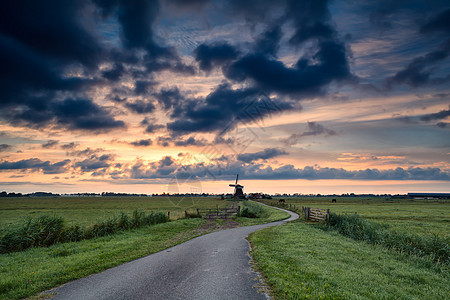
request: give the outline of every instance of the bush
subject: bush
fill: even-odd
[[[37,218],[27,218],[16,224],[12,224],[4,228],[0,235],[0,253],[7,253],[24,250],[31,247],[47,247],[56,243],[71,242],[94,238],[116,233],[117,231],[128,230],[134,228],[139,228],[148,225],[152,225],[169,221],[168,216],[162,212],[152,213],[147,214],[143,211],[135,210],[130,216],[122,211],[118,216],[102,220],[86,228],[76,225],[68,227],[64,227],[64,220],[62,217],[50,216],[41,216]]]
[[[16,225],[11,225],[6,228],[1,236],[0,243],[0,253],[4,253],[23,250],[32,247],[36,247],[49,246],[60,241],[63,232],[64,224],[63,218],[54,216],[41,216],[35,219],[31,218],[26,218]]]
[[[258,204],[251,202],[247,201],[243,201],[239,212],[238,211],[238,216],[242,217],[253,218],[260,218],[266,215],[266,212],[262,206]]]
[[[346,236],[356,240],[362,240],[372,244],[378,244],[397,251],[421,257],[426,257],[435,262],[450,265],[450,247],[448,241],[442,239],[437,236],[427,237],[390,230],[388,226],[362,219],[357,215],[344,215],[330,214],[330,218],[325,228],[333,229]]]

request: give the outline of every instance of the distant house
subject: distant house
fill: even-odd
[[[408,195],[410,198],[419,199],[450,199],[450,193],[408,193]]]

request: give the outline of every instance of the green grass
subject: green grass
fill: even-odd
[[[370,220],[385,224],[398,231],[407,233],[412,232],[419,235],[428,236],[438,236],[443,239],[450,240],[450,200],[411,200],[403,199],[397,200],[392,200],[382,197],[297,197],[291,198],[285,198],[286,204],[290,204],[300,208],[304,206],[327,209],[336,214],[353,214],[356,212],[364,219]],[[278,201],[278,197],[273,200],[263,200],[262,203],[273,203]],[[331,203],[332,198],[337,199],[337,203]]]
[[[218,226],[207,226],[203,228],[207,221],[199,218],[190,218],[119,232],[108,236],[75,242],[56,244],[46,248],[31,248],[24,251],[0,255],[0,299],[19,299],[35,295],[40,292],[76,279],[100,272],[106,269],[137,258],[154,253],[183,242],[202,234],[215,230]],[[125,207],[120,203],[128,200],[111,199],[107,202],[96,203],[96,198],[87,199],[81,198],[75,198],[72,203],[60,202],[56,205],[60,216],[68,217],[70,211],[77,210],[76,201],[81,200],[79,211],[82,218],[73,218],[74,222],[87,219],[81,213],[95,219],[82,222],[82,226],[92,225],[96,220],[111,217],[110,210],[117,213],[116,209],[112,210],[110,206],[117,205],[117,210]],[[253,219],[239,217],[235,219],[242,226],[266,223],[286,218],[288,214],[273,208],[263,208],[266,213],[263,218]],[[198,200],[199,207],[208,208],[215,208],[216,202],[221,201],[219,207],[224,207],[228,205],[229,201],[206,198]],[[144,203],[148,201],[152,206],[152,210],[158,210],[157,203],[168,205],[163,199],[153,199],[145,198],[146,201],[139,199],[131,199],[131,203]],[[40,207],[39,200],[43,202],[42,206],[49,205],[56,199],[42,199],[34,198],[32,204]],[[27,206],[26,213],[33,215],[30,202],[24,201]],[[19,220],[21,216],[17,215],[10,220]],[[224,221],[219,219],[215,221],[220,226]],[[185,208],[180,207],[179,211],[184,212]],[[67,209],[61,209],[65,205]],[[38,210],[41,214],[43,210]],[[101,215],[106,211],[106,215]]]
[[[276,208],[264,206],[263,208],[264,214],[263,212],[263,217],[259,218],[236,217],[234,219],[242,225],[240,226],[247,226],[263,224],[277,221],[287,219],[290,215],[286,212],[276,209]],[[241,207],[245,205],[241,200],[240,205]]]
[[[200,219],[184,219],[162,224],[159,224],[95,239],[54,245],[48,248],[32,248],[25,251],[0,255],[0,299],[20,299],[75,279],[81,278],[134,259],[157,252],[187,240],[200,234],[197,228],[207,221]]]
[[[130,214],[136,209],[148,212],[153,211],[162,211],[166,213],[170,211],[170,215],[171,219],[177,219],[184,216],[184,211],[187,210],[194,212],[196,208],[225,208],[229,203],[229,201],[220,200],[220,197],[187,197],[183,198],[179,197],[41,197],[33,198],[0,198],[0,228],[7,224],[16,222],[24,217],[37,217],[41,215],[54,215],[62,217],[67,221],[68,225],[76,224],[81,225],[90,225],[97,222],[101,218],[111,217],[123,212]]]
[[[450,292],[450,278],[449,271],[430,264],[425,260],[396,252],[391,252],[384,247],[371,245],[344,237],[335,231],[326,232],[301,221],[296,221],[281,226],[273,227],[253,233],[248,237],[252,245],[252,255],[259,269],[265,277],[273,292],[275,299],[447,299]]]

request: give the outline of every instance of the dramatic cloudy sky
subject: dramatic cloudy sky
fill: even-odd
[[[371,193],[450,192],[450,6],[447,1],[291,0],[184,0],[83,0],[25,1],[17,0],[0,3],[0,189],[8,191],[95,192],[109,191],[154,193],[169,192],[232,192],[228,185],[238,172],[246,191],[316,193]]]

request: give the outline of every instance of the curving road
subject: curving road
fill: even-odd
[[[281,224],[298,218],[297,214],[289,212],[291,216],[286,220],[260,225],[236,228],[215,232],[195,238],[184,243],[162,251],[118,266],[88,277],[77,280],[51,290],[46,293],[57,293],[53,299],[267,299],[266,295],[258,291],[257,284],[257,274],[251,270],[248,252],[250,248],[246,237],[251,233],[260,229]]]

